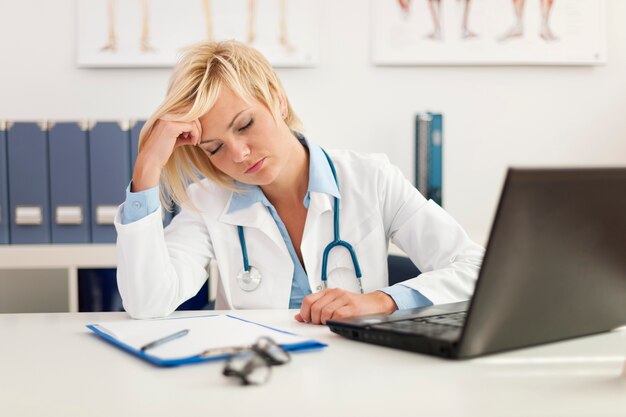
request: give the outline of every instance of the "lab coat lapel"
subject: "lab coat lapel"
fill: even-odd
[[[303,257],[312,291],[315,292],[321,278],[321,271],[322,255],[324,247],[333,240],[333,197],[328,194],[313,192],[310,195],[310,200],[301,247]]]
[[[242,226],[245,228],[253,228],[258,229],[264,234],[282,251],[289,256],[288,250],[277,226],[268,209],[261,202],[257,202],[245,208],[229,212],[230,203],[232,199],[232,194],[220,217],[220,221],[224,223],[236,226]]]

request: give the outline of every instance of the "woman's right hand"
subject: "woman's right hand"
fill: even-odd
[[[131,192],[139,192],[151,188],[158,185],[162,169],[170,158],[175,148],[188,145],[196,145],[200,142],[201,136],[201,126],[198,120],[190,122],[184,122],[172,121],[161,118],[155,124],[149,136],[145,138],[142,148],[137,157],[133,174],[132,185]]]

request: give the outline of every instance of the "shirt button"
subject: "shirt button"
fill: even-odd
[[[320,285],[319,284],[316,288],[317,291],[321,291],[322,290],[322,286]]]
[[[141,208],[142,206],[142,204],[138,201],[134,201],[133,203],[133,207],[137,209]]]

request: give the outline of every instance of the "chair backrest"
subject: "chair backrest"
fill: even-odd
[[[411,278],[418,276],[421,272],[407,256],[389,255],[388,258],[388,268],[389,284],[390,286]]]

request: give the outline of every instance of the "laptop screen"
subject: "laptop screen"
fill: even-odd
[[[606,331],[626,324],[626,169],[513,169],[509,170],[493,225],[485,257],[460,344],[460,356],[471,356]]]

